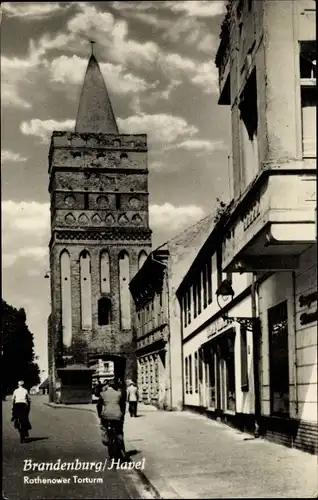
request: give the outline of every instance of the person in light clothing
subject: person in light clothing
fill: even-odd
[[[102,439],[103,444],[107,445],[108,441],[108,437],[107,433],[108,421],[114,427],[123,452],[125,453],[123,430],[125,413],[126,399],[125,390],[121,381],[115,378],[109,385],[105,384],[104,388],[102,389],[97,407],[97,411],[101,421]]]
[[[19,380],[18,384],[18,388],[14,390],[12,400],[12,421],[16,422],[18,418],[23,425],[27,432],[26,437],[28,437],[28,432],[31,428],[31,425],[29,421],[30,403],[31,403],[30,398],[28,391],[24,387],[24,382]]]
[[[127,390],[127,400],[129,404],[129,412],[131,417],[136,417],[137,415],[138,394],[138,389],[134,383],[135,382],[131,381]]]

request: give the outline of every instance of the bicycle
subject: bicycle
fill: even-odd
[[[108,445],[108,451],[110,459],[120,460],[124,458],[123,454],[122,445],[118,437],[117,431],[113,424],[110,422],[108,422],[107,425],[108,442],[107,447]]]
[[[24,443],[26,439],[28,436],[28,432],[25,427],[22,423],[20,419],[21,418],[16,418],[15,421],[15,427],[18,431],[20,436],[20,443]]]

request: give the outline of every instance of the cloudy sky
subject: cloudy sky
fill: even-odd
[[[154,248],[209,213],[217,198],[229,201],[228,159],[230,140],[230,113],[228,108],[218,105],[217,72],[214,63],[224,11],[223,1],[160,1],[152,1],[2,3],[1,56],[1,80],[2,144],[1,148],[2,206],[3,298],[13,306],[26,308],[29,329],[34,333],[36,349],[42,369],[47,369],[47,318],[50,310],[49,281],[43,278],[49,266],[48,253],[49,232],[48,157],[51,130],[72,130],[76,115],[80,90],[91,49],[89,40],[96,40],[94,52],[98,60],[109,91],[120,132],[147,133],[149,149],[150,218]]]

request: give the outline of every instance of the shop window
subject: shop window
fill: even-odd
[[[101,326],[105,325],[109,325],[111,321],[111,301],[109,298],[103,297],[98,301],[98,324]]]
[[[189,355],[189,392],[191,395],[193,391],[192,382],[192,355]]]
[[[213,350],[209,349],[206,360],[208,365],[209,383],[209,407],[216,407],[216,387],[215,366],[215,355]]]
[[[271,415],[289,414],[289,371],[288,348],[288,328],[287,305],[287,300],[267,310],[268,312],[269,345],[270,391]]]
[[[186,357],[185,360],[185,384],[186,394],[190,393],[189,392],[189,366],[188,357]]]
[[[199,383],[198,379],[199,373],[198,374],[199,369],[198,362],[198,353],[196,350],[195,355],[195,392],[198,393],[198,389]]]
[[[203,379],[203,350],[200,348],[198,352],[199,359],[198,362],[198,373],[199,383],[201,383],[202,385]]]
[[[234,335],[228,335],[226,345],[226,352],[225,356],[226,368],[227,373],[226,374],[226,408],[231,411],[235,411],[235,405],[236,399],[235,392],[236,394],[235,387],[235,369],[234,346],[234,342],[235,338]]]
[[[241,387],[242,391],[247,391],[249,390],[248,379],[248,356],[247,335],[247,331],[245,327],[241,326],[241,331],[240,329],[241,337]]]

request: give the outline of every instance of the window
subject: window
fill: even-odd
[[[302,141],[303,157],[316,157],[316,109],[317,105],[316,90],[316,45],[314,41],[302,41],[300,44],[300,57],[299,61],[300,69],[301,97],[301,110],[302,132]]]
[[[111,301],[109,298],[103,297],[98,301],[98,324],[101,326],[105,325],[109,325],[111,321]]]
[[[240,332],[241,334],[241,387],[242,391],[247,391],[249,390],[248,381],[248,357],[247,336],[247,331],[245,327],[241,326]]]
[[[230,333],[226,336],[225,336],[221,345],[221,350],[223,361],[223,365],[225,372],[224,377],[226,382],[225,387],[225,403],[226,409],[231,411],[235,411],[236,403],[235,376],[235,364],[234,349],[235,335],[232,333]]]
[[[198,385],[199,387],[198,378],[198,367],[199,369],[198,362],[198,353],[196,350],[195,355],[195,392],[198,393]]]
[[[212,263],[211,259],[209,259],[207,265],[207,281],[208,303],[209,305],[212,301]]]
[[[204,264],[202,275],[203,281],[203,308],[206,308],[207,306],[207,266],[208,265]]]
[[[189,391],[191,395],[192,393],[192,355],[189,355]]]
[[[239,107],[241,120],[240,125],[241,154],[240,185],[241,190],[245,188],[253,179],[258,172],[259,168],[258,153],[258,141],[257,137],[258,123],[257,94],[256,75],[256,70],[254,69],[248,79],[240,97]]]
[[[185,380],[186,392],[188,395],[189,391],[189,370],[188,361],[188,357],[186,357],[185,360]]]
[[[187,294],[185,294],[182,299],[183,305],[183,313],[184,321],[184,325],[186,328],[188,323],[187,306]]]
[[[289,414],[289,371],[288,348],[288,328],[287,305],[287,300],[267,310],[268,312],[269,346],[270,367],[270,387],[271,415]]]
[[[201,272],[198,277],[197,290],[197,296],[198,310],[198,314],[202,313],[201,312]]]
[[[188,320],[188,324],[192,323],[191,322],[191,293],[190,289],[189,289],[186,296],[187,298],[187,308]]]
[[[119,194],[115,194],[115,198],[116,208],[118,211],[120,208],[120,196]]]
[[[315,41],[301,41],[300,44],[300,58],[299,62],[300,66],[300,79],[316,79],[316,45]]]
[[[84,208],[85,210],[89,209],[89,206],[88,193],[84,193]]]
[[[220,250],[218,251],[217,252],[216,258],[217,262],[217,284],[218,288],[221,284],[222,282],[222,255]]]
[[[215,367],[215,357],[214,350],[210,348],[207,353],[206,359],[208,364],[209,384],[209,407],[216,407],[216,388]]]
[[[194,313],[194,318],[198,317],[197,316],[197,296],[196,283],[194,283],[192,288],[193,294]]]

